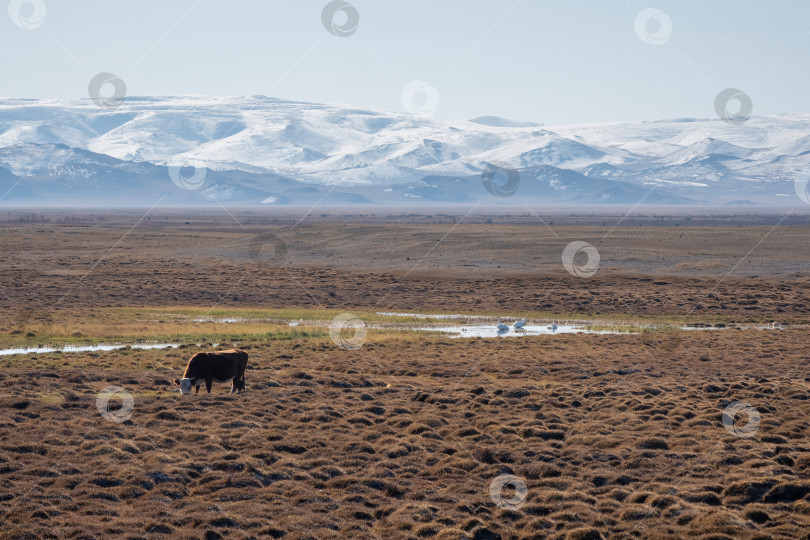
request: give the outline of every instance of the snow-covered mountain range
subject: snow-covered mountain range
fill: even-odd
[[[755,116],[743,125],[730,125],[720,120],[685,119],[653,122],[556,126],[508,120],[489,116],[467,121],[350,106],[287,101],[260,96],[230,97],[183,96],[179,97],[129,97],[114,109],[103,109],[90,100],[0,99],[0,196],[6,193],[0,204],[152,204],[162,196],[175,203],[216,203],[282,205],[384,204],[389,205],[449,204],[476,201],[492,204],[685,204],[795,204],[794,179],[810,166],[810,115]],[[485,189],[481,174],[488,164],[515,169],[519,181],[513,197],[502,197]],[[494,178],[495,184],[508,181],[505,173]]]

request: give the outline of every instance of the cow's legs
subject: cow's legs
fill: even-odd
[[[213,381],[212,379],[208,379],[205,381],[207,392],[211,394],[211,390]]]
[[[232,380],[232,386],[230,392],[230,394],[233,394],[236,390],[238,386],[238,377],[234,377]]]
[[[200,385],[196,385],[195,389],[195,393],[199,393],[200,387]]]

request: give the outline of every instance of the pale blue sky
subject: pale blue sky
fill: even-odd
[[[351,0],[361,17],[357,31],[347,38],[330,35],[320,21],[325,0],[80,0],[44,0],[48,10],[42,25],[30,31],[19,27],[4,13],[0,13],[0,67],[3,73],[0,95],[7,97],[86,97],[88,81],[98,72],[113,72],[126,82],[129,95],[180,94],[242,95],[259,94],[310,101],[364,105],[403,110],[401,91],[412,80],[425,80],[437,88],[440,98],[437,115],[459,118],[494,115],[553,124],[714,116],[714,96],[727,87],[737,87],[752,96],[755,115],[809,112],[810,3],[805,0],[758,1],[746,0],[664,0],[653,3],[637,0],[500,0]],[[664,11],[672,21],[672,34],[662,46],[644,43],[633,29],[637,13],[650,6]]]

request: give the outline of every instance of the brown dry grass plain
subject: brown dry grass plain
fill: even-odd
[[[251,354],[245,394],[231,395],[219,384],[211,395],[180,396],[172,382],[193,352],[215,348],[191,344],[175,349],[0,356],[0,537],[5,538],[555,538],[810,538],[810,355],[807,351],[810,296],[808,225],[794,217],[723,217],[687,220],[670,216],[544,216],[542,220],[501,215],[479,216],[319,216],[209,213],[29,214],[0,214],[0,345],[93,341],[133,332],[160,336],[163,321],[121,320],[123,308],[226,310],[240,308],[481,313],[510,316],[546,314],[616,322],[784,323],[783,330],[660,331],[615,335],[558,335],[500,339],[450,339],[442,335],[372,331],[358,350],[343,350],[321,332],[283,334],[237,343]],[[573,278],[559,262],[563,247],[576,239],[598,247],[602,263],[593,278]],[[96,408],[99,392],[114,384],[132,395],[134,408],[125,423],[105,419]],[[736,400],[751,404],[761,417],[752,437],[735,436],[723,423],[722,411]],[[501,474],[513,474],[526,484],[526,500],[513,508],[498,506],[489,486]],[[744,412],[736,417],[738,430],[751,419]],[[502,495],[510,501],[516,492],[507,486]],[[212,342],[211,327],[198,323]]]

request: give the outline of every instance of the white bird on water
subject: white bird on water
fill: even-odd
[[[499,317],[497,321],[497,328],[499,332],[505,332],[509,330],[509,327],[501,322],[500,317]]]
[[[513,323],[513,327],[516,329],[522,329],[525,324],[526,324],[526,320],[524,319],[520,319],[522,320],[518,320]]]

